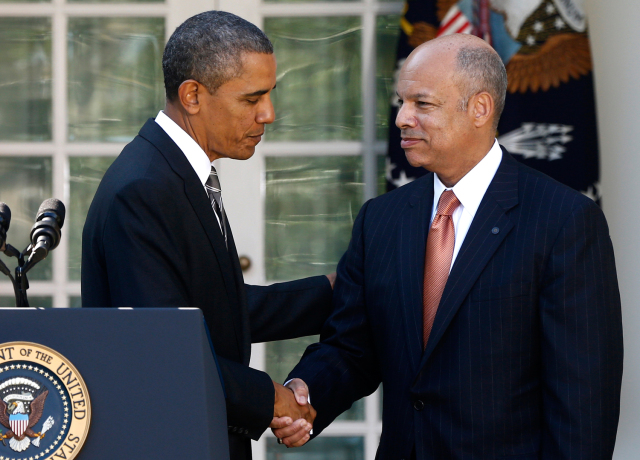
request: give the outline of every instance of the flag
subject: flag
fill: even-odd
[[[518,160],[589,196],[596,202],[600,201],[598,145],[592,64],[586,17],[582,0],[414,0],[406,2],[401,21],[401,35],[398,47],[397,71],[414,47],[439,36],[455,33],[472,33],[484,39],[492,45],[505,64],[509,81],[505,107],[499,123],[497,137],[499,142]],[[386,172],[387,190],[393,190],[427,173],[426,169],[410,167],[400,146],[400,130],[394,125],[398,106],[392,103]]]

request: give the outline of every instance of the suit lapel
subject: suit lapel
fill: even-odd
[[[184,154],[168,135],[154,120],[150,119],[143,127],[139,134],[154,145],[164,157],[170,166],[183,180],[186,196],[203,227],[216,256],[228,295],[233,316],[235,329],[239,347],[243,349],[242,343],[243,331],[241,314],[235,306],[240,304],[235,279],[233,272],[234,268],[219,225],[207,196],[196,173]]]
[[[424,258],[426,247],[427,231],[429,223],[433,201],[433,174],[429,174],[420,180],[422,184],[414,190],[408,201],[407,207],[403,210],[397,230],[397,239],[399,247],[398,255],[399,279],[398,278],[400,296],[405,326],[405,333],[411,365],[414,371],[418,369],[422,350],[423,321],[422,308],[424,265]]]
[[[450,273],[434,322],[431,334],[420,365],[422,367],[428,359],[478,278],[496,251],[513,227],[513,223],[507,214],[510,209],[518,204],[518,179],[517,162],[503,149],[503,158],[496,174],[483,198],[474,218]]]

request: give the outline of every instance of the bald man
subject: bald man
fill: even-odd
[[[604,215],[594,201],[515,161],[495,140],[496,127],[504,105],[507,81],[503,62],[490,46],[474,36],[454,35],[432,40],[414,50],[401,69],[397,92],[401,107],[395,122],[402,132],[402,146],[411,165],[425,167],[431,174],[364,204],[356,220],[349,248],[339,263],[334,295],[334,310],[322,331],[321,342],[310,346],[289,377],[300,403],[309,393],[317,411],[314,436],[356,401],[383,385],[383,429],[376,459],[545,459],[604,459],[612,457],[618,421],[623,352],[620,303],[612,245]],[[296,446],[307,440],[307,434],[290,426],[273,431],[287,445]]]

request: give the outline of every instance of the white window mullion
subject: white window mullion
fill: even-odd
[[[305,142],[301,141],[287,142],[282,141],[278,142],[271,142],[267,141],[260,145],[261,149],[260,153],[265,156],[269,157],[284,156],[350,156],[361,155],[363,151],[363,143],[356,141],[317,141]]]
[[[365,446],[365,460],[375,460],[376,453],[379,443],[381,431],[381,423],[379,415],[380,411],[379,405],[381,388],[380,386],[373,394],[366,398],[365,403],[366,425]]]
[[[266,347],[265,343],[257,343],[251,345],[251,356],[250,367],[261,370],[266,370]],[[265,433],[260,438],[258,441],[252,441],[252,452],[254,460],[266,460],[266,439],[272,436],[270,429],[267,429]]]
[[[202,12],[219,8],[219,0],[166,0],[166,6],[163,14],[166,15],[165,30],[166,42],[177,27],[187,19],[197,14]]]
[[[52,192],[53,196],[63,201],[68,208],[69,202],[68,185],[68,165],[66,155],[67,131],[67,28],[68,21],[67,17],[63,10],[64,4],[63,0],[53,0],[54,10],[52,18],[52,61],[53,65],[52,108],[53,118],[52,122],[54,150],[52,161]],[[63,226],[61,242],[53,255],[53,278],[50,292],[53,297],[53,306],[57,308],[63,308],[68,306],[68,296],[66,291],[68,259],[68,235]]]
[[[362,82],[363,138],[364,196],[365,200],[373,198],[377,195],[377,158],[375,154],[376,118],[376,13],[370,7],[364,14],[362,20],[363,27],[362,48]],[[367,2],[373,4],[373,0]]]
[[[2,142],[0,145],[0,156],[6,157],[15,156],[23,157],[26,156],[51,156],[55,150],[54,144],[49,142]]]

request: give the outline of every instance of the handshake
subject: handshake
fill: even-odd
[[[316,412],[309,402],[309,393],[307,385],[300,379],[291,379],[286,386],[273,382],[275,390],[274,415],[270,427],[275,435],[278,439],[278,443],[286,445],[288,447],[298,447],[304,445],[310,438],[313,422],[316,416]]]

